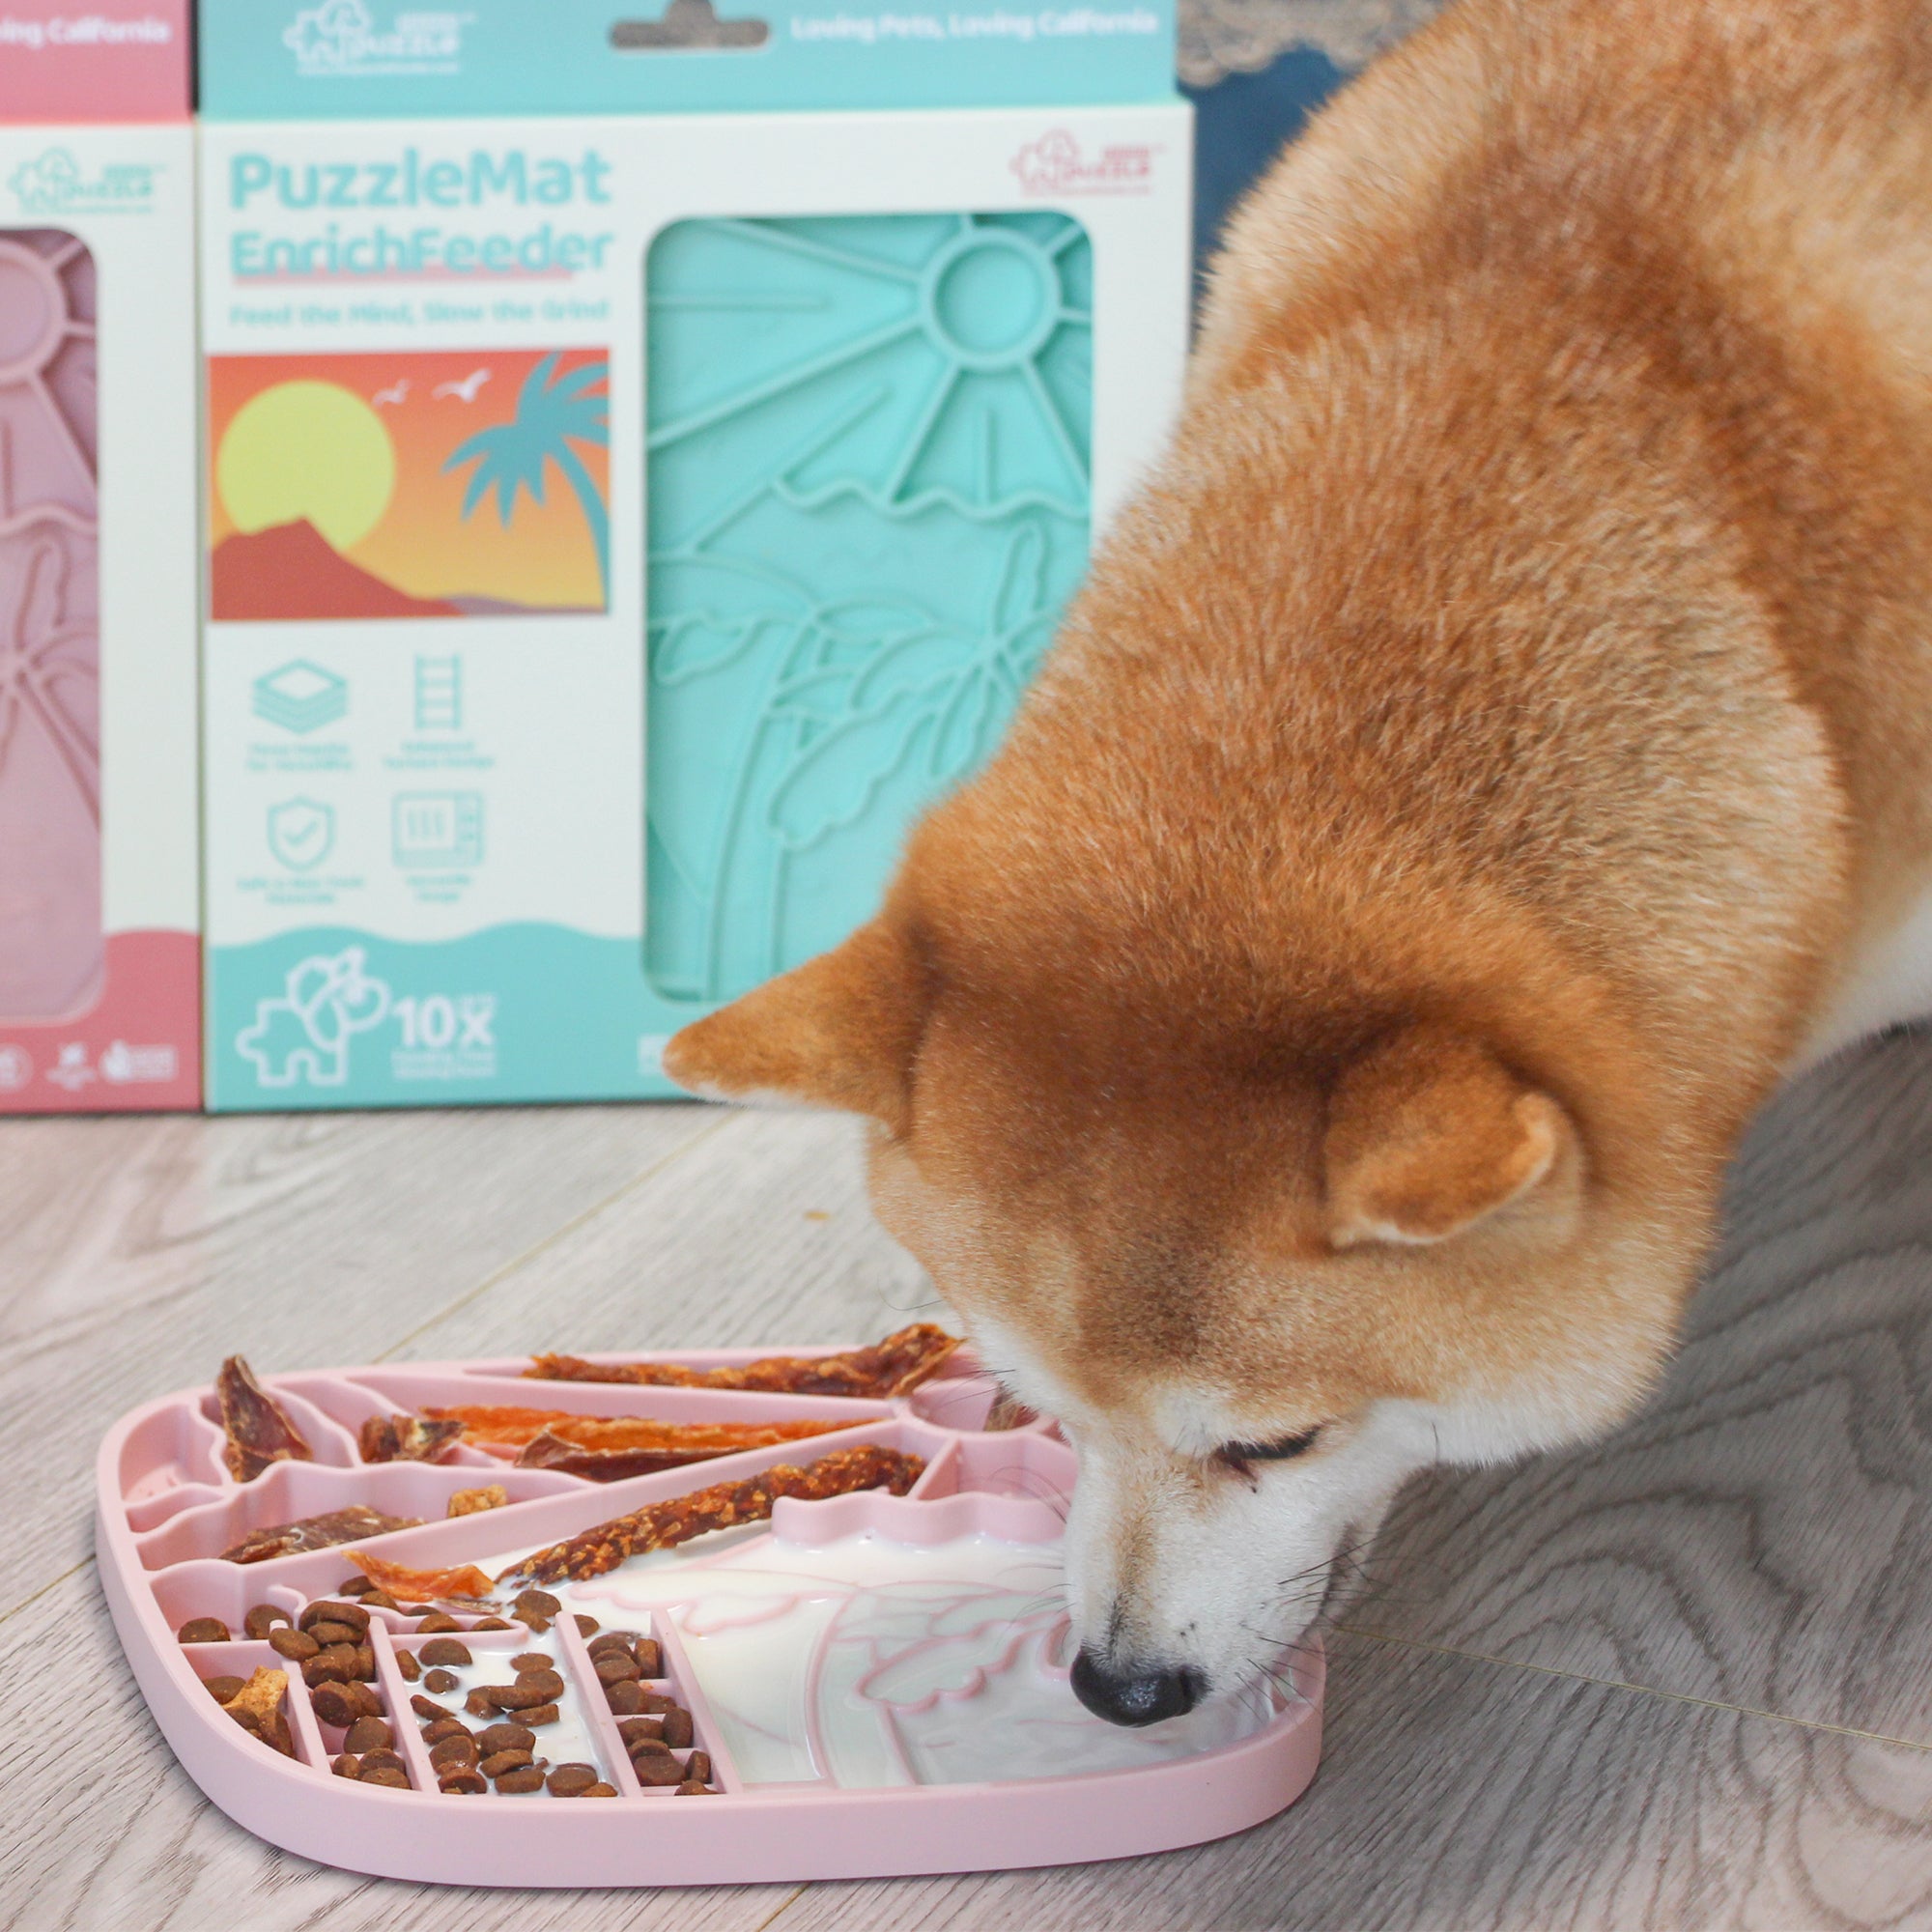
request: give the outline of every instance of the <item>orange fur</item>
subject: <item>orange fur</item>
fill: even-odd
[[[1712,1234],[1722,1170],[1748,1118],[1932,879],[1932,13],[1918,0],[1465,0],[1342,95],[1239,211],[1213,280],[1184,416],[1168,458],[1114,528],[1004,750],[917,830],[880,919],[842,949],[677,1037],[666,1065],[707,1092],[771,1090],[870,1114],[879,1212],[1109,1470],[1104,1598],[1121,1643],[1158,1653],[1162,1526],[1216,1513],[1212,1442],[1324,1428],[1317,1455],[1341,1456],[1417,1405],[1475,1456],[1568,1438],[1614,1421],[1655,1378]]]

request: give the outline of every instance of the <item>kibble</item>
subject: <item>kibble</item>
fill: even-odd
[[[369,1612],[359,1605],[326,1599],[307,1605],[298,1622],[300,1629],[310,1630],[323,1623],[343,1627],[352,1641],[367,1633],[370,1621]]]
[[[467,1735],[460,1736],[445,1736],[429,1748],[430,1763],[440,1773],[452,1770],[473,1768],[478,1765],[480,1756],[474,1739]]]
[[[549,1593],[539,1589],[526,1589],[519,1594],[513,1604],[513,1611],[520,1613],[533,1613],[554,1619],[560,1611],[562,1606],[560,1601]]]
[[[359,1753],[372,1749],[393,1747],[394,1737],[390,1726],[384,1719],[376,1717],[360,1717],[349,1727],[343,1741],[344,1751]]]
[[[475,1769],[464,1768],[445,1773],[439,1777],[439,1790],[449,1795],[472,1795],[485,1793],[488,1787],[483,1776]]]
[[[632,1760],[635,1774],[640,1784],[650,1788],[675,1786],[683,1780],[684,1773],[678,1759],[666,1748],[655,1751],[644,1750],[633,1754]]]
[[[599,1621],[594,1617],[582,1613],[576,1613],[573,1618],[580,1635],[586,1639],[595,1635],[600,1630]]]
[[[318,1655],[322,1647],[312,1634],[297,1630],[292,1626],[284,1625],[272,1629],[266,1639],[276,1654],[297,1662],[304,1662]]]
[[[395,1610],[400,1607],[392,1596],[384,1590],[371,1589],[362,1595],[360,1601],[364,1607],[380,1607]]]
[[[426,1690],[438,1694],[447,1694],[461,1688],[461,1680],[453,1671],[436,1667],[427,1672],[421,1680]]]
[[[527,1726],[539,1727],[558,1721],[560,1714],[558,1705],[553,1703],[530,1709],[522,1710],[517,1714],[520,1720]]]
[[[447,1737],[456,1736],[470,1738],[474,1735],[461,1720],[453,1716],[446,1716],[424,1724],[421,1735],[426,1745],[433,1745]]]
[[[365,1641],[355,1647],[354,1675],[360,1681],[373,1683],[378,1672],[373,1645]]]
[[[205,1687],[218,1703],[226,1704],[244,1688],[245,1680],[234,1675],[222,1675],[204,1680]]]
[[[312,1687],[311,1705],[319,1720],[332,1727],[346,1729],[360,1717],[381,1715],[381,1702],[370,1692],[365,1699],[363,1685],[329,1679]]]
[[[642,1675],[645,1679],[661,1679],[664,1675],[660,1646],[655,1639],[640,1638],[636,1647],[636,1658]]]
[[[679,1784],[672,1795],[713,1795],[710,1787],[702,1783],[689,1780]]]
[[[554,1669],[554,1658],[545,1653],[532,1651],[518,1654],[510,1660],[512,1666],[520,1675],[533,1671]]]
[[[608,1653],[614,1652],[629,1657],[634,1656],[637,1640],[632,1634],[613,1631],[596,1635],[587,1645],[587,1654],[594,1659]]]
[[[486,1777],[495,1779],[510,1772],[530,1766],[534,1761],[534,1752],[526,1748],[510,1748],[492,1753],[479,1759],[478,1767]]]
[[[636,1716],[618,1719],[616,1728],[628,1747],[640,1739],[662,1741],[662,1719],[657,1717]]]
[[[361,1769],[358,1776],[366,1778],[372,1771],[386,1769],[407,1773],[406,1763],[400,1753],[390,1747],[378,1747],[361,1753]]]
[[[416,1626],[417,1634],[423,1634],[460,1631],[463,1627],[456,1619],[442,1612],[432,1610],[429,1614],[422,1617]]]
[[[518,1794],[537,1791],[544,1787],[545,1773],[540,1769],[533,1765],[511,1771],[495,1780],[497,1790],[500,1793]]]
[[[247,1639],[258,1641],[269,1639],[271,1630],[278,1626],[293,1628],[294,1620],[288,1611],[268,1604],[259,1604],[250,1607],[244,1615],[243,1628]]]
[[[345,1644],[353,1649],[361,1634],[353,1626],[327,1619],[319,1619],[302,1627],[320,1648]]]
[[[357,1781],[401,1789],[410,1789],[410,1780],[405,1769],[384,1765],[371,1769],[365,1765],[357,1774]]]
[[[359,1770],[359,1759],[355,1754],[343,1753],[335,1757],[331,1763],[331,1771],[335,1776],[355,1780]]]
[[[189,1620],[177,1631],[178,1641],[183,1645],[230,1641],[230,1632],[225,1623],[214,1617],[202,1617]]]
[[[692,1750],[686,1762],[686,1779],[707,1784],[711,1781],[713,1775],[712,1762],[707,1751]]]
[[[430,1697],[419,1692],[412,1694],[410,1701],[412,1709],[419,1718],[433,1721],[453,1717],[453,1713],[445,1706],[437,1703]]]
[[[301,1671],[304,1683],[313,1690],[328,1683],[347,1683],[353,1680],[354,1653],[350,1653],[347,1661],[335,1653],[325,1652],[309,1659],[301,1664]]]
[[[674,1749],[688,1748],[694,1742],[694,1726],[690,1712],[675,1705],[663,1714],[662,1733],[665,1743]]]
[[[602,1781],[597,1768],[589,1764],[573,1762],[559,1765],[550,1773],[546,1782],[551,1795],[561,1798],[580,1796],[592,1785]]]
[[[625,1681],[637,1681],[641,1675],[639,1665],[630,1658],[613,1652],[598,1657],[595,1662],[595,1670],[600,1681],[607,1687]]]
[[[479,1687],[468,1692],[464,1708],[473,1715],[486,1718],[495,1716],[498,1709],[488,1687]]]
[[[473,1661],[470,1651],[464,1643],[452,1637],[439,1636],[417,1647],[416,1654],[423,1665],[459,1666],[470,1664]]]
[[[376,1587],[370,1577],[360,1573],[356,1573],[338,1583],[335,1594],[339,1597],[362,1597],[372,1592]]]
[[[395,1662],[399,1672],[407,1682],[417,1682],[421,1675],[422,1667],[414,1653],[405,1649],[398,1649],[395,1653]]]
[[[486,1756],[508,1750],[534,1751],[535,1734],[526,1726],[510,1723],[495,1723],[475,1734],[477,1745]]]
[[[513,1625],[503,1619],[493,1616],[479,1621],[470,1628],[477,1632],[500,1631],[512,1629]]]
[[[649,1694],[634,1677],[606,1687],[607,1703],[612,1713],[620,1716],[639,1715],[646,1710],[645,1699]]]
[[[577,1795],[585,1798],[615,1798],[618,1794],[615,1787],[603,1781],[598,1781]]]

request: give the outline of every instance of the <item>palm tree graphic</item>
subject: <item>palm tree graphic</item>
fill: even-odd
[[[605,604],[609,601],[609,514],[596,483],[572,444],[609,445],[607,396],[589,393],[608,380],[608,361],[588,363],[554,381],[560,352],[552,352],[531,369],[518,392],[513,419],[480,431],[461,443],[442,465],[445,472],[475,462],[460,512],[465,520],[494,489],[500,524],[508,527],[521,492],[527,492],[534,503],[544,502],[547,465],[554,462],[575,493],[593,540]]]

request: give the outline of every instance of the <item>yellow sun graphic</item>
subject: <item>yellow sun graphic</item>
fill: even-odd
[[[315,379],[281,383],[255,395],[233,417],[221,440],[215,467],[216,489],[230,519],[243,534],[304,519],[339,553],[348,549],[376,527],[389,502],[396,482],[396,454],[386,428],[370,405],[345,386]]]

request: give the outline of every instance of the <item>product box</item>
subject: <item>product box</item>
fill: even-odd
[[[208,474],[205,706],[211,1102],[220,1109],[646,1096],[668,1094],[658,1055],[676,1027],[839,938],[873,908],[910,817],[990,752],[1084,568],[1092,536],[1158,445],[1178,403],[1186,330],[1190,121],[1166,89],[1172,17],[1157,11],[1145,98],[1111,105],[1007,105],[977,66],[967,73],[990,104],[881,110],[863,37],[840,43],[859,104],[740,113],[817,46],[806,24],[896,17],[761,7],[764,47],[619,53],[611,9],[518,5],[356,26],[329,77],[309,76],[314,42],[285,20],[276,73],[251,0],[203,6],[206,100],[235,114],[261,89],[283,118],[205,122],[203,227]],[[611,74],[672,76],[637,89],[649,112],[336,119],[335,103],[401,106],[389,69],[500,46],[496,26],[599,21],[582,65],[531,76],[532,99],[618,104]],[[1035,38],[1028,85],[1067,90],[1100,42]],[[496,104],[510,83],[495,52],[477,86]],[[940,15],[935,69],[960,55]]]
[[[17,0],[0,16],[0,1114],[193,1107],[200,1094],[196,748],[196,489],[194,189],[185,3],[71,9]]]

